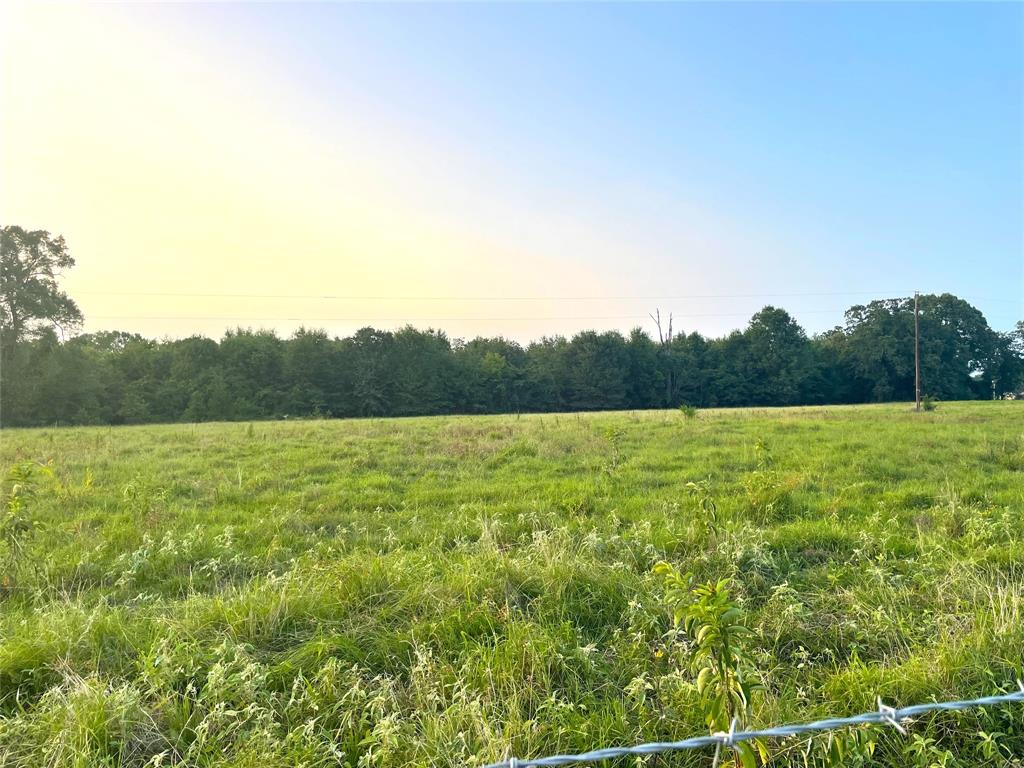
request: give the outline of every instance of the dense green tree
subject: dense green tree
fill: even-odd
[[[550,411],[565,410],[568,406],[567,388],[568,388],[567,365],[569,342],[563,336],[543,337],[540,341],[531,343],[527,349],[526,384],[528,399],[532,406],[529,410]]]
[[[630,369],[630,361],[625,339],[617,332],[597,333],[593,331],[586,331],[576,335],[566,349],[566,369],[564,373],[568,387],[568,405],[571,410],[587,410],[616,409],[625,407],[627,402],[627,380]]]
[[[982,314],[965,301],[950,294],[919,296],[920,351],[922,392],[944,399],[961,399],[986,396],[990,393],[992,377],[1004,363],[999,337],[989,327]],[[848,363],[858,382],[853,399],[887,400],[914,399],[914,299],[877,300],[865,306],[853,306],[846,314],[847,323],[841,345],[841,356]]]
[[[25,414],[15,414],[9,419],[1,410],[25,408],[32,395],[26,382],[19,380],[30,355],[18,354],[18,347],[27,340],[57,329],[63,334],[74,330],[82,322],[82,315],[77,305],[57,284],[63,271],[75,265],[63,238],[42,230],[26,230],[18,226],[3,226],[0,230],[0,401],[0,419],[16,422]]]
[[[710,405],[710,396],[712,383],[709,361],[712,355],[712,343],[699,334],[695,332],[688,335],[680,334],[675,336],[663,351],[662,360],[663,375],[667,385],[664,406],[673,407],[683,404],[704,407]]]
[[[62,237],[40,230],[29,231],[17,226],[5,226],[0,229],[0,345],[9,348],[42,329],[54,327],[64,332],[72,330],[82,322],[82,315],[76,303],[57,284],[62,272],[75,264]]]
[[[203,337],[158,341],[115,330],[62,338],[83,320],[76,303],[57,285],[62,272],[74,265],[63,238],[10,225],[0,230],[0,413],[4,425],[116,423],[272,418],[293,415],[363,416],[674,407],[684,402],[702,407],[909,400],[914,396],[914,300],[909,298],[879,300],[849,308],[843,325],[811,340],[786,310],[766,305],[744,329],[716,339],[660,331],[657,343],[639,327],[629,333],[584,331],[571,338],[545,337],[525,347],[502,338],[450,341],[443,332],[405,327],[393,332],[364,327],[346,339],[331,338],[322,330],[302,328],[286,341],[267,330],[234,329],[217,342]],[[950,294],[919,296],[921,381],[923,392],[944,399],[992,397],[1024,389],[1024,321],[1007,334],[994,333],[978,309]]]
[[[453,404],[450,389],[452,364],[451,345],[444,332],[432,330],[421,331],[407,325],[393,334],[391,348],[391,360],[392,398],[389,411],[395,415],[437,414],[450,412]]]
[[[172,420],[183,419],[187,421],[204,420],[205,416],[195,415],[207,413],[206,403],[207,393],[203,388],[208,387],[210,373],[220,367],[220,346],[213,340],[201,337],[189,337],[162,345],[160,353],[154,356],[152,371],[155,387],[155,399],[154,406]],[[225,418],[222,412],[219,418]]]
[[[1018,321],[1013,331],[1005,334],[1000,334],[997,343],[997,349],[992,368],[992,390],[994,395],[1000,396],[1004,394],[1024,392],[1024,321]]]
[[[329,415],[333,413],[341,396],[334,373],[338,365],[339,352],[336,345],[323,330],[300,328],[284,346],[283,374],[287,393],[283,407],[286,412],[301,415]]]
[[[674,407],[684,402],[702,407],[856,402],[913,398],[913,303],[904,299],[874,302],[850,309],[844,326],[810,339],[786,311],[769,306],[754,315],[746,328],[717,339],[681,334],[656,342],[638,328],[626,338],[616,332],[582,332],[571,338],[544,338],[526,348],[502,338],[450,342],[442,332],[405,327],[394,332],[365,328],[346,339],[333,339],[321,330],[301,329],[285,341],[268,331],[232,330],[218,342],[203,337],[156,341],[121,332],[102,332],[61,340],[53,328],[39,327],[16,344],[7,362],[3,425],[120,423],[249,419],[316,415],[363,416]],[[977,309],[949,294],[919,297],[924,391],[944,399],[989,397],[1024,387],[1024,323],[1008,334],[993,333]]]
[[[811,382],[807,393],[808,401],[814,403],[849,403],[858,401],[856,391],[860,383],[855,376],[846,354],[846,336],[842,328],[836,328],[817,336],[810,342],[815,359],[816,374]]]
[[[226,333],[220,344],[220,357],[225,383],[230,392],[233,405],[233,413],[236,418],[249,419],[278,415],[282,412],[284,388],[283,365],[283,341],[272,331],[243,329],[239,328]]]
[[[744,372],[746,397],[752,405],[792,405],[807,401],[816,369],[813,351],[804,331],[785,310],[767,306],[754,315],[744,333]]]
[[[343,342],[343,358],[352,371],[348,390],[349,405],[341,415],[374,416],[388,415],[392,400],[393,382],[389,369],[393,345],[393,335],[389,332],[376,330],[367,326]]]
[[[955,400],[989,396],[994,370],[999,367],[999,337],[988,325],[982,313],[965,301],[949,293],[936,296],[922,296],[920,300],[922,391],[944,399]]]
[[[712,407],[733,407],[754,403],[753,391],[756,384],[749,376],[748,341],[745,335],[739,331],[734,331],[725,337],[710,342],[704,358],[708,380],[708,396],[703,404]]]
[[[629,366],[626,378],[626,390],[625,395],[626,407],[633,409],[649,408],[655,405],[667,405],[664,388],[665,372],[659,361],[660,350],[658,344],[640,328],[635,328],[631,331],[627,344],[627,351]]]
[[[458,342],[453,349],[456,369],[452,386],[452,396],[455,402],[462,404],[462,409],[470,413],[501,412],[514,412],[522,409],[525,378],[526,352],[516,343],[499,337],[495,338],[479,338],[466,342]]]
[[[22,404],[26,411],[18,416],[22,423],[43,423],[76,425],[110,423],[115,420],[107,394],[106,381],[109,375],[109,367],[103,357],[87,344],[61,343],[53,329],[41,329],[32,345],[26,369],[19,375],[32,384],[26,390],[25,400]],[[42,418],[33,418],[37,414]]]
[[[227,377],[222,369],[218,367],[206,370],[198,377],[191,391],[188,404],[183,414],[183,419],[187,421],[226,421],[238,418],[252,418],[250,411],[255,405],[250,401],[237,401],[229,386]],[[240,413],[240,408],[246,409]]]
[[[904,299],[886,299],[874,301],[866,305],[857,305],[847,310],[841,354],[855,380],[854,399],[875,401],[910,400],[914,398],[914,327],[912,303]]]

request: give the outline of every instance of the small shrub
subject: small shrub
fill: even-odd
[[[869,729],[831,731],[819,737],[811,739],[803,751],[806,765],[821,766],[821,768],[864,768],[875,764],[874,755],[876,748],[876,733]]]
[[[23,462],[14,465],[8,470],[7,480],[10,485],[5,502],[5,507],[0,513],[0,552],[3,556],[3,574],[0,578],[0,589],[7,590],[14,586],[13,581],[22,564],[27,543],[36,526],[29,513],[29,500],[35,495],[37,488],[37,478],[39,474],[53,475],[52,468],[47,465],[40,465],[33,462]]]
[[[927,395],[922,398],[921,403],[922,410],[929,412],[937,410],[937,399],[931,395]]]
[[[771,468],[774,462],[770,449],[767,443],[763,438],[759,438],[756,442],[754,448],[757,466],[758,470],[765,471]]]
[[[752,632],[743,622],[743,611],[730,595],[728,579],[697,584],[692,573],[682,574],[667,562],[659,562],[655,567],[655,573],[663,577],[666,585],[666,601],[672,609],[674,625],[682,625],[691,643],[688,649],[690,672],[695,675],[697,691],[703,708],[705,722],[712,733],[728,731],[735,720],[737,727],[745,726],[750,717],[752,694],[764,688],[757,682],[753,672],[754,662],[747,643]],[[743,742],[733,746],[742,765],[752,765],[756,748],[765,762],[768,756],[763,746],[755,742]]]
[[[615,474],[623,462],[624,457],[622,447],[626,434],[624,430],[620,427],[611,427],[605,430],[605,436],[609,443],[611,448],[611,453],[609,458],[604,467],[605,473],[609,475]]]
[[[688,482],[685,486],[691,496],[696,499],[700,518],[703,523],[708,534],[712,536],[718,535],[719,527],[719,522],[717,506],[710,489],[710,482],[705,480],[697,482]]]
[[[691,420],[696,418],[698,411],[696,406],[685,404],[679,405],[679,409],[684,418]]]
[[[745,477],[744,484],[750,509],[764,521],[776,520],[786,509],[789,503],[789,492],[774,466],[774,461],[767,443],[760,438],[755,445],[756,469]]]

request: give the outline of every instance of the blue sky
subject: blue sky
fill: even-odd
[[[53,195],[18,203],[27,223],[81,235],[74,283],[87,314],[149,333],[215,332],[221,317],[261,317],[285,333],[306,317],[341,334],[375,319],[447,327],[454,335],[503,334],[523,339],[588,327],[628,329],[655,306],[682,316],[676,325],[715,334],[740,326],[762,303],[785,305],[812,332],[841,323],[843,307],[892,291],[951,291],[971,300],[1002,330],[1024,315],[1024,5],[968,3],[688,3],[600,5],[224,5],[95,9],[96,24],[143,45],[85,84],[86,93],[127,68],[161,67],[153,89],[185,68],[195,79],[174,98],[147,107],[152,122],[139,125],[156,151],[173,144],[199,176],[215,172],[242,183],[213,191],[203,208],[231,207],[230,233],[218,231],[215,218],[173,250],[156,250],[143,266],[119,252],[114,215],[106,229],[94,219],[111,206],[77,209],[72,188],[49,210]],[[348,303],[172,297],[138,299],[162,320],[143,319],[130,296],[99,296],[106,285],[127,293],[151,288],[154,280],[174,291],[305,294],[346,294]],[[243,257],[269,242],[289,242],[281,231],[312,233],[301,244],[309,259],[264,247],[258,260]],[[168,117],[210,123],[165,137],[155,129]],[[239,149],[236,169],[224,156],[251,138],[258,161]],[[257,211],[283,209],[276,231]],[[139,163],[108,148],[110,165]],[[482,301],[511,296],[554,300]],[[185,204],[176,221],[191,220]]]

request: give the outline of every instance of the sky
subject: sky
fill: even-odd
[[[654,4],[441,4],[7,5],[0,14],[0,222],[63,234],[77,263],[62,282],[86,315],[85,331],[119,328],[153,337],[218,336],[233,326],[274,328],[285,337],[304,324],[345,336],[363,325],[437,327],[456,337],[504,335],[522,341],[587,329],[654,329],[648,312],[675,313],[675,330],[719,335],[742,326],[764,304],[786,307],[811,334],[836,326],[850,305],[914,292],[952,292],[973,302],[1000,331],[1024,316],[1024,5],[1012,3],[776,3]]]

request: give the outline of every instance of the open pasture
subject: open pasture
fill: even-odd
[[[766,726],[875,709],[876,695],[896,705],[986,695],[1013,688],[1024,658],[1024,404],[1011,402],[942,403],[935,412],[916,414],[906,405],[715,411],[498,416],[14,430],[0,434],[3,469],[16,468],[4,488],[4,575],[0,598],[0,766],[474,766],[512,755],[528,757],[708,732],[688,656],[692,644],[673,624],[656,564],[663,559],[703,581],[727,578],[751,634],[747,643],[762,690],[753,694],[751,724]],[[773,765],[1019,766],[1024,749],[1024,707],[1006,707],[929,717],[908,725],[909,736],[881,729],[767,744]],[[650,764],[711,765],[710,751],[647,759]]]

